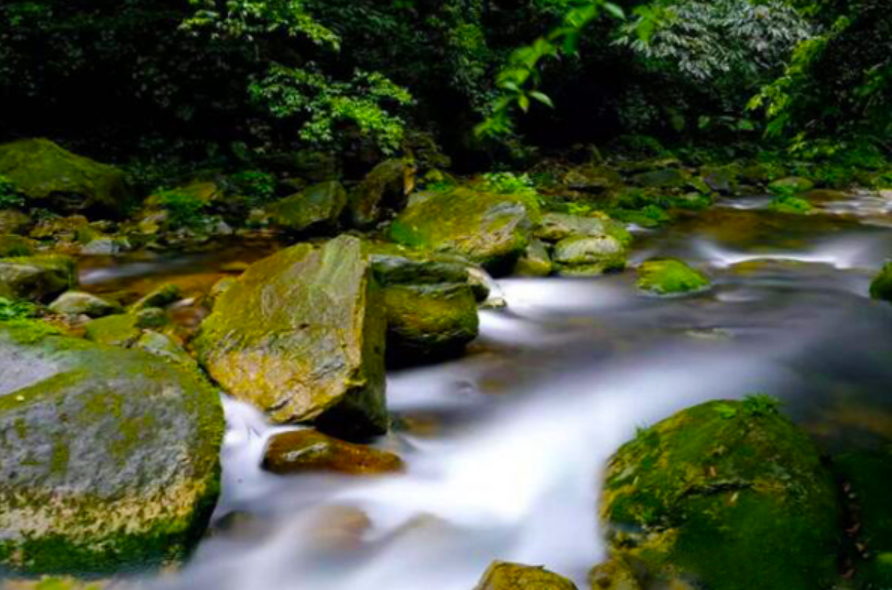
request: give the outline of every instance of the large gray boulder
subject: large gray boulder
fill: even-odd
[[[281,251],[253,265],[215,301],[213,312],[203,323],[194,345],[206,370],[228,393],[265,411],[273,421],[281,423],[315,423],[319,429],[345,437],[361,437],[385,432],[389,423],[385,402],[384,356],[385,340],[385,316],[380,289],[372,276],[368,247],[358,238],[342,236],[319,247],[304,243]]]
[[[0,325],[0,484],[0,567],[24,572],[93,574],[169,564],[185,556],[206,527],[219,492],[219,453],[224,424],[218,393],[196,372],[181,369],[145,353],[121,350],[58,335],[47,325],[32,321]]]

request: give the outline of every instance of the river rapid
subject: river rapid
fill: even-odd
[[[161,590],[471,590],[491,560],[498,559],[546,566],[585,587],[585,572],[605,556],[597,518],[598,492],[604,461],[637,431],[685,407],[707,400],[766,393],[783,399],[785,412],[805,428],[829,454],[881,445],[892,439],[892,305],[868,298],[869,282],[892,252],[892,203],[870,194],[852,194],[847,200],[824,203],[813,216],[792,216],[769,212],[763,198],[730,200],[657,231],[638,230],[631,265],[653,256],[677,256],[709,273],[715,283],[711,291],[679,298],[656,298],[637,291],[634,271],[590,279],[507,279],[498,282],[508,308],[481,312],[481,335],[463,359],[389,374],[387,399],[396,419],[393,432],[375,444],[402,455],[407,473],[388,477],[274,476],[259,469],[266,440],[275,432],[258,412],[239,402],[224,399],[228,425],[223,451],[224,491],[210,531],[187,566],[144,582],[144,587]],[[162,260],[87,269],[83,282],[98,292],[142,281],[156,283],[172,276],[213,274],[245,250],[183,260],[174,267]]]

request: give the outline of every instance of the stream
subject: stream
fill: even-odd
[[[790,217],[766,210],[767,199],[732,199],[659,230],[639,230],[630,264],[655,256],[677,256],[710,273],[715,285],[708,292],[680,298],[655,298],[636,291],[634,271],[590,279],[509,279],[498,282],[509,307],[481,312],[481,336],[463,359],[389,374],[387,398],[397,426],[376,445],[399,453],[407,464],[406,474],[372,478],[325,476],[278,477],[259,468],[266,439],[284,428],[268,426],[261,414],[243,403],[224,399],[228,423],[223,452],[223,495],[209,533],[186,568],[145,581],[146,588],[166,590],[353,590],[360,588],[471,590],[494,558],[548,567],[584,587],[587,570],[605,556],[596,514],[601,471],[607,458],[639,429],[700,401],[765,393],[781,398],[786,412],[830,454],[881,445],[892,439],[892,305],[869,299],[868,284],[892,251],[892,203],[867,194],[853,194],[845,201],[824,203],[815,215]],[[162,259],[86,269],[83,283],[99,292],[179,277],[218,276],[225,264],[245,260],[244,248],[222,254],[180,260],[174,268]]]

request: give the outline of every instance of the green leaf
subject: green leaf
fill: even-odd
[[[551,108],[555,108],[554,104],[550,97],[543,93],[538,91],[530,91],[529,96],[541,103],[545,104]]]

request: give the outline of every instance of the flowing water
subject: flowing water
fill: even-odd
[[[387,393],[398,427],[378,445],[399,453],[408,465],[406,474],[369,479],[326,476],[279,477],[258,468],[265,442],[274,430],[249,406],[226,400],[228,427],[223,451],[224,492],[210,532],[184,570],[147,581],[148,587],[169,590],[355,590],[359,588],[470,590],[493,558],[542,565],[584,584],[586,571],[605,554],[597,524],[597,493],[603,462],[637,430],[697,402],[763,392],[782,398],[786,411],[830,453],[883,444],[892,436],[892,305],[868,299],[870,281],[892,250],[890,203],[869,195],[852,195],[849,200],[824,204],[822,213],[802,218],[766,212],[764,199],[730,201],[664,229],[640,234],[632,262],[653,256],[676,255],[710,272],[716,284],[709,292],[681,298],[652,298],[636,291],[633,272],[590,279],[510,279],[499,282],[509,308],[482,312],[482,335],[464,358],[445,364],[391,373]],[[163,263],[88,270],[87,281],[96,290],[191,272],[218,274],[227,256],[190,258],[174,269]]]

